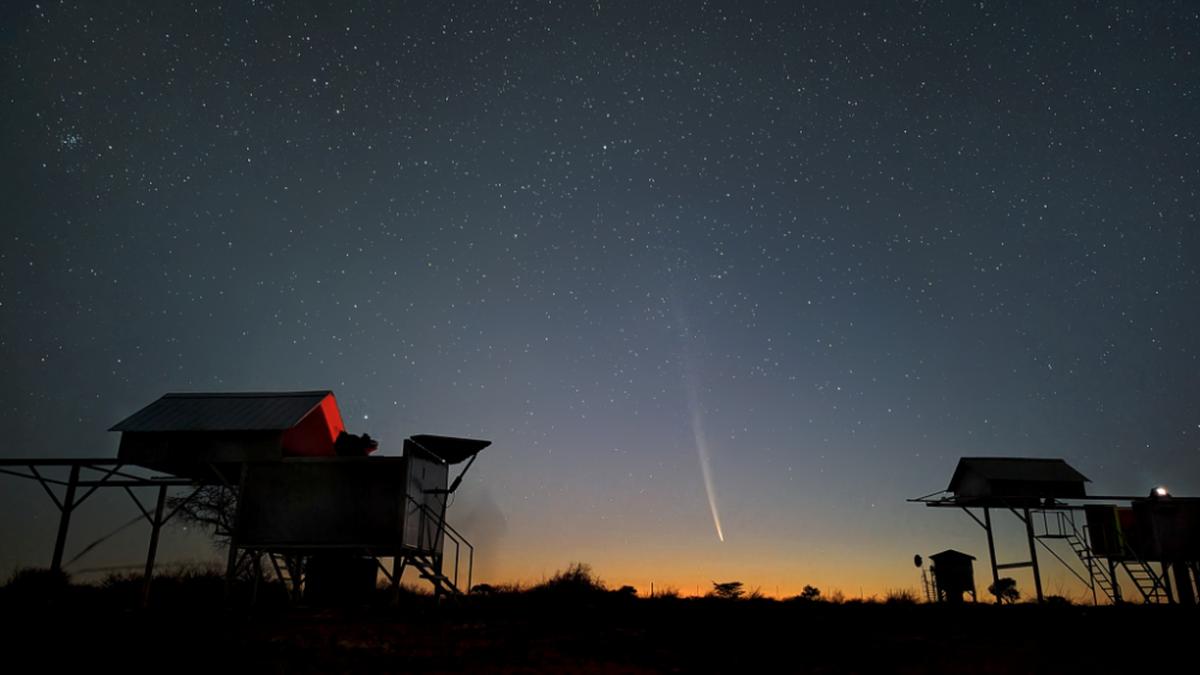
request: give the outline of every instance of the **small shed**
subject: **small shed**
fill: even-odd
[[[991,501],[1007,506],[1032,505],[1045,499],[1064,498],[1082,498],[1086,496],[1084,484],[1090,480],[1061,459],[1000,457],[963,457],[959,461],[948,487],[957,500],[985,504]]]
[[[109,429],[121,433],[118,459],[156,470],[199,479],[211,479],[211,465],[236,464],[252,461],[276,461],[291,457],[330,457],[336,455],[335,442],[345,428],[333,393],[327,390],[286,392],[187,393],[168,393]]]
[[[973,600],[977,598],[973,574],[973,566],[974,556],[950,549],[938,553],[930,556],[934,563],[932,568],[938,600],[942,602],[957,603],[962,602],[964,593],[970,593]]]

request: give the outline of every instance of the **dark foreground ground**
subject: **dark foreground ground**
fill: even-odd
[[[78,592],[52,600],[0,596],[0,668],[8,672],[63,672],[68,666],[79,672],[430,672],[581,673],[585,672],[1010,673],[1124,673],[1191,672],[1197,663],[1196,636],[1200,610],[1175,607],[988,606],[951,607],[933,605],[657,598],[641,599],[609,593],[571,594],[503,594],[438,603],[426,596],[405,595],[400,605],[334,609],[292,608],[221,609],[219,586],[197,594],[158,593],[159,605],[148,610],[127,609],[96,592]]]

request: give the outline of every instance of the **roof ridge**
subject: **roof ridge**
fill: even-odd
[[[332,390],[273,392],[222,392],[170,393],[162,396],[111,427],[109,431],[152,432],[280,431],[292,428],[328,400],[334,400]]]
[[[979,460],[983,459],[990,460],[1010,460],[1033,461],[1066,461],[1062,458],[1040,457],[1012,456],[964,456],[959,459],[968,460]]]
[[[321,390],[285,391],[257,391],[235,392],[169,392],[159,398],[241,398],[290,397],[305,397],[332,394],[332,390],[325,389]]]

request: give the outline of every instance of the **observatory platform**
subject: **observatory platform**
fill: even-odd
[[[439,593],[460,594],[460,567],[465,563],[466,589],[471,586],[474,547],[446,521],[447,498],[460,486],[464,474],[491,441],[425,434],[406,438],[401,456],[371,456],[378,444],[367,435],[349,435],[331,390],[283,392],[170,393],[160,397],[109,429],[122,434],[116,459],[0,459],[0,472],[39,481],[60,511],[59,533],[50,567],[61,569],[72,511],[100,487],[120,487],[128,493],[152,527],[146,570],[147,593],[161,527],[202,489],[224,490],[236,508],[229,530],[216,533],[229,541],[227,576],[231,579],[242,557],[251,556],[257,566],[265,556],[300,598],[309,574],[358,574],[363,582],[358,586],[373,588],[378,567],[396,588],[406,567],[413,566]],[[170,488],[191,488],[171,513],[164,513]],[[157,488],[156,507],[148,509],[133,490],[148,487]],[[333,578],[320,582],[322,588],[345,587]],[[453,544],[453,564],[447,568],[446,542]],[[452,483],[449,472],[457,467],[458,473]],[[390,570],[379,558],[391,558]],[[51,473],[66,470],[65,478]],[[146,475],[146,470],[169,475]]]
[[[998,583],[1001,569],[1031,568],[1038,601],[1044,600],[1037,549],[1048,552],[1092,591],[1094,601],[1120,602],[1124,599],[1119,571],[1145,602],[1196,604],[1195,588],[1200,582],[1200,499],[1173,497],[1163,488],[1155,488],[1148,497],[1087,495],[1085,488],[1088,479],[1062,459],[1017,457],[961,457],[946,489],[912,500],[933,507],[961,509],[985,530],[993,583]],[[997,561],[992,511],[1010,512],[1023,524],[1030,560],[1004,563]],[[982,519],[973,510],[981,511]]]

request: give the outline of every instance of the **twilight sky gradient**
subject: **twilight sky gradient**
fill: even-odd
[[[1146,494],[1155,483],[1200,495],[1200,8],[1189,2],[1083,4],[700,2],[387,2],[349,10],[339,3],[243,2],[5,2],[0,9],[0,403],[8,456],[114,455],[117,438],[105,428],[168,390],[334,389],[351,430],[379,436],[385,454],[414,432],[489,437],[450,515],[480,548],[476,580],[533,582],[574,560],[588,561],[609,584],[673,585],[688,593],[733,578],[772,594],[796,593],[805,584],[869,594],[918,584],[910,557],[952,547],[986,557],[983,533],[963,515],[903,502],[945,486],[959,455],[1062,456],[1093,480],[1092,493]],[[0,572],[49,561],[55,512],[36,484],[0,481]],[[118,494],[80,515],[67,555],[135,514]],[[137,529],[100,547],[74,569],[139,562],[146,533]],[[204,539],[174,530],[163,541],[164,562],[211,555]],[[725,541],[718,541],[696,446],[705,442]],[[1002,558],[1019,558],[1018,523],[1003,521]],[[1081,592],[1053,571],[1046,592]]]

